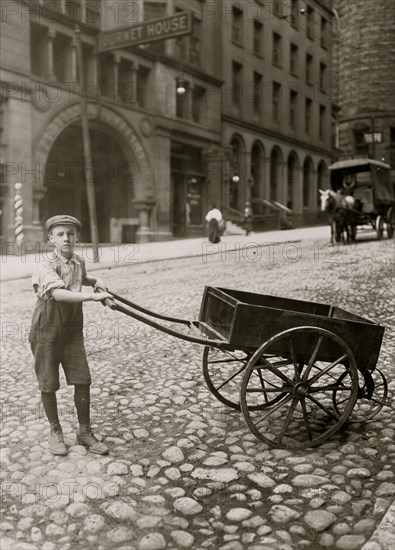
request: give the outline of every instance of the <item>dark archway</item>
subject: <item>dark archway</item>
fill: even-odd
[[[282,174],[283,162],[283,158],[281,150],[276,145],[272,150],[270,160],[270,200],[279,200],[280,189]]]
[[[61,213],[67,213],[75,216],[81,220],[83,224],[81,239],[84,242],[90,241],[89,213],[87,200],[84,170],[84,160],[81,125],[74,123],[65,128],[55,141],[49,153],[45,171],[44,184],[46,191],[40,210],[42,219]],[[134,173],[133,165],[127,161],[119,145],[112,136],[102,128],[90,129],[90,133],[95,192],[99,242],[111,242],[111,219],[119,220],[133,218],[135,214],[132,203],[134,196]],[[132,236],[121,240],[132,240]]]
[[[299,165],[298,158],[295,152],[293,151],[288,155],[287,168],[287,185],[286,206],[291,209],[295,209],[296,204],[296,200],[298,189],[299,169]]]
[[[242,161],[243,157],[243,144],[241,140],[238,136],[234,136],[231,141],[231,145],[232,157],[231,161],[232,167],[232,173],[229,184],[229,204],[230,208],[241,211],[243,207],[243,202],[242,183],[244,175],[244,169]]]
[[[314,193],[314,169],[313,162],[310,156],[306,158],[303,165],[303,208],[307,208],[315,206]]]
[[[251,175],[252,179],[251,192],[251,199],[257,199],[262,198],[264,186],[264,150],[262,144],[256,140],[253,145],[251,151]]]

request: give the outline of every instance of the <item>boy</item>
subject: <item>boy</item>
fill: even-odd
[[[101,279],[87,276],[84,259],[74,253],[74,246],[78,239],[82,224],[74,217],[67,215],[56,215],[47,220],[45,227],[48,232],[48,241],[54,244],[54,251],[50,253],[36,265],[32,279],[32,284],[38,299],[33,315],[29,340],[35,360],[35,370],[44,410],[50,424],[49,451],[55,455],[63,455],[67,454],[58,415],[56,393],[59,388],[59,364],[62,364],[67,383],[74,386],[74,400],[79,423],[77,442],[97,454],[108,454],[108,448],[93,435],[90,425],[90,387],[91,379],[84,346],[82,301],[101,301],[112,296],[105,289],[105,285]],[[81,293],[81,285],[94,286],[95,293]]]

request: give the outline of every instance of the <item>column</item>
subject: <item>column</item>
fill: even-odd
[[[46,58],[47,62],[46,66],[47,70],[46,78],[50,81],[55,81],[56,77],[54,71],[54,63],[53,42],[57,33],[53,29],[49,29],[46,36]]]
[[[138,243],[149,242],[152,238],[153,233],[150,225],[150,215],[153,208],[155,204],[155,200],[141,200],[136,200],[132,202],[138,213],[139,224],[136,235]]]
[[[123,100],[122,93],[122,89],[121,91],[120,89],[119,76],[119,67],[121,60],[121,58],[119,54],[115,53],[113,56],[113,70],[114,90],[114,94],[113,98],[115,102],[119,102]],[[122,94],[120,96],[120,90]]]
[[[78,77],[77,46],[75,37],[72,38],[70,49],[70,81],[73,82],[78,82]],[[82,49],[82,44],[81,47]]]
[[[134,62],[132,62],[131,67],[131,89],[132,93],[131,96],[131,101],[136,102],[140,101],[139,100],[138,95],[138,65]]]

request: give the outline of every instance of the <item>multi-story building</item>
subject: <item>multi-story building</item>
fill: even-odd
[[[264,209],[264,200],[274,200],[291,209],[295,223],[309,223],[317,214],[319,188],[326,185],[327,167],[330,162],[331,138],[331,96],[330,92],[331,12],[322,1],[285,1],[257,2],[222,2],[224,88],[223,111],[223,143],[231,146],[233,158],[233,173],[228,180],[227,199],[231,207],[241,210],[246,200],[251,198],[254,211],[258,213]]]
[[[395,182],[395,67],[394,62],[395,40],[395,4],[390,0],[365,2],[356,0],[345,1],[335,0],[334,5],[336,17],[336,24],[333,29],[333,49],[334,57],[333,72],[336,95],[335,100],[340,109],[338,116],[338,156],[355,157],[367,157],[388,162],[391,166]]]
[[[112,2],[97,0],[8,0],[2,3],[1,24],[1,115],[0,136],[2,239],[14,240],[14,183],[22,183],[25,241],[32,242],[44,239],[43,219],[63,211],[81,218],[85,227],[82,240],[90,240],[89,211],[86,189],[86,163],[89,159],[94,182],[99,240],[105,242],[156,239],[204,234],[204,215],[213,199],[225,210],[242,211],[245,201],[251,197],[256,214],[264,211],[264,201],[275,201],[291,208],[300,224],[318,211],[318,187],[324,186],[330,155],[330,13],[321,1],[291,2],[176,0],[119,0]],[[191,33],[140,45],[123,45],[122,36],[140,36],[142,23],[186,11],[193,22]],[[82,127],[84,104],[87,112],[91,153],[88,157]],[[168,29],[164,22],[151,31],[161,37]],[[112,49],[103,47],[103,36],[115,45]],[[79,40],[83,70],[79,70]],[[180,29],[180,21],[169,30]]]

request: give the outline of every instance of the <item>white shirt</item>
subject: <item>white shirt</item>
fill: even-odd
[[[222,220],[222,215],[219,209],[215,208],[214,208],[208,212],[205,218],[206,221],[208,222],[213,219],[217,220],[218,222]]]

